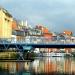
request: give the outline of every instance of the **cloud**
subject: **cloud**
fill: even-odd
[[[12,2],[14,0],[0,0],[0,4],[4,4]]]
[[[55,31],[62,31],[66,29],[69,29],[73,31],[74,33],[75,31],[74,27],[75,23],[75,20],[74,22],[75,16],[75,0],[40,0],[42,1],[38,0],[0,0],[0,5],[1,5],[9,11],[14,17],[18,19],[24,19],[22,20],[27,19],[28,19],[30,23],[31,24],[35,24],[33,25],[40,23],[46,25],[52,30]]]

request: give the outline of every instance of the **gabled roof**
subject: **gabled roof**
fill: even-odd
[[[7,16],[12,17],[12,16],[7,10],[0,6],[0,10],[2,10]]]

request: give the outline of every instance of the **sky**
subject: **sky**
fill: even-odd
[[[73,32],[75,35],[75,0],[0,0],[0,6],[4,7],[6,9],[11,13],[13,17],[19,20],[28,20],[28,23],[33,26],[37,25],[38,24],[42,24],[47,27],[48,27],[50,31],[59,32],[63,32],[64,30],[68,30]]]

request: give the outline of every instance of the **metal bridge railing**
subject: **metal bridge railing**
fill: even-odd
[[[26,38],[20,39],[19,40],[12,38],[14,39],[10,38],[0,38],[0,44],[8,44],[13,43],[18,44],[16,43],[24,44],[22,43],[33,44],[75,44],[75,42],[70,40],[64,39],[66,40],[53,40],[50,38],[38,37],[28,37],[30,38]]]

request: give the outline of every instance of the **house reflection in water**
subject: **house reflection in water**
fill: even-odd
[[[55,57],[52,57],[54,58],[47,58],[46,60],[46,57],[44,61],[44,59],[42,60],[37,60],[33,62],[33,64],[32,69],[33,69],[35,73],[37,73],[41,75],[42,74],[50,74],[55,73],[55,75],[56,75],[56,73],[64,74],[62,73],[67,74],[71,74],[69,75],[74,74],[75,74],[75,70],[74,65],[75,67],[75,61],[74,60],[70,58],[71,59],[66,59],[62,57],[57,57],[59,58]]]
[[[43,75],[50,74],[51,75],[52,72],[54,75],[56,75],[56,73],[63,74],[67,74],[72,75],[70,74],[74,75],[75,73],[75,60],[73,58],[69,58],[68,60],[68,58],[58,57],[59,58],[55,57],[50,58],[52,57],[48,58],[45,58],[37,59],[31,62],[27,61],[29,62],[0,62],[0,74],[1,72],[5,74],[2,75],[6,75],[10,74],[8,75],[15,74],[13,75],[18,74],[16,75],[22,74],[20,75],[24,74],[31,75],[37,75],[35,74],[39,75],[38,74],[40,75],[45,74]]]

